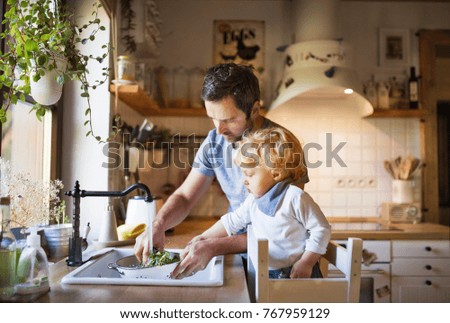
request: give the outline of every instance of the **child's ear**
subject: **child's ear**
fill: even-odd
[[[279,170],[271,170],[271,172],[273,179],[277,182],[281,181],[283,179],[282,176],[282,172]]]

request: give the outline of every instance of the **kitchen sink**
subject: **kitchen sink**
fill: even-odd
[[[374,222],[333,222],[330,223],[332,231],[403,231],[403,230],[393,226],[385,224]]]
[[[178,286],[223,286],[223,270],[224,260],[223,256],[217,256],[212,259],[204,270],[198,272],[194,275],[183,279],[172,279],[168,277],[170,272],[170,266],[168,267],[167,272],[163,272],[156,277],[148,278],[134,278],[122,276],[115,270],[108,268],[108,264],[115,263],[118,259],[135,254],[133,249],[125,249],[105,248],[96,253],[103,254],[96,259],[87,262],[64,277],[61,281],[64,284],[95,284],[118,285],[155,285]],[[183,249],[168,249],[168,251],[181,252]]]

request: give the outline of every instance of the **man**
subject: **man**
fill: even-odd
[[[159,212],[153,224],[153,247],[160,249],[164,249],[165,231],[181,223],[207,190],[215,176],[230,203],[230,210],[235,210],[244,201],[248,194],[242,180],[242,175],[238,166],[233,163],[233,156],[235,148],[245,131],[253,131],[258,129],[279,126],[260,115],[260,92],[258,80],[254,74],[251,67],[230,63],[213,66],[207,71],[203,85],[202,94],[208,117],[212,119],[215,129],[211,130],[201,146],[195,158],[193,168],[184,182],[168,199]],[[246,234],[241,234],[228,237],[205,239],[198,237],[194,238],[186,247],[181,256],[182,260],[172,273],[172,278],[183,278],[205,268],[209,262],[214,256],[242,252],[246,251]],[[149,254],[148,232],[146,232],[137,238],[135,249],[135,253],[138,259],[146,262]],[[309,180],[307,174],[299,182],[300,187]]]

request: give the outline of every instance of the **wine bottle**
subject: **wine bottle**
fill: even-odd
[[[418,82],[418,78],[416,75],[415,71],[415,67],[411,67],[410,70],[410,76],[408,81],[409,97],[409,103],[410,109],[417,109],[419,106],[419,92],[418,94],[419,89]]]

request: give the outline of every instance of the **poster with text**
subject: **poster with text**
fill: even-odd
[[[255,74],[258,78],[260,83],[262,101],[264,101],[265,91],[265,75],[264,56],[265,26],[264,21],[248,20],[214,20],[213,61],[214,64],[234,62],[233,63],[253,66],[255,70]]]

